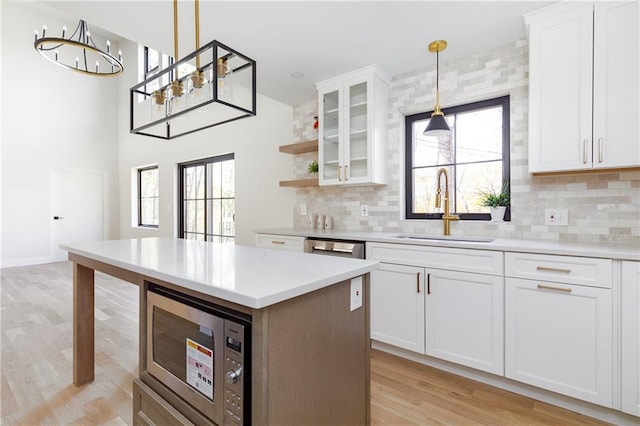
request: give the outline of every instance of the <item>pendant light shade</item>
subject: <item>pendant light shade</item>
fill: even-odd
[[[424,135],[433,136],[440,136],[447,135],[451,133],[450,129],[443,114],[436,115],[435,112],[432,116],[426,129],[424,132]]]
[[[430,43],[428,48],[431,53],[435,52],[437,56],[436,79],[436,104],[428,125],[423,134],[427,136],[439,136],[451,134],[451,131],[447,123],[439,103],[439,53],[447,48],[447,42],[443,40],[437,40],[431,43]]]

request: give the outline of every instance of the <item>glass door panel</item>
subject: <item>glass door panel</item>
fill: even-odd
[[[348,148],[349,170],[348,176],[351,178],[363,178],[367,176],[368,166],[367,150],[368,134],[368,114],[367,81],[349,86],[349,144]]]
[[[340,138],[340,106],[339,108],[340,94],[338,89],[334,91],[323,94],[322,136],[323,152],[323,180],[339,180],[340,152],[339,148]]]

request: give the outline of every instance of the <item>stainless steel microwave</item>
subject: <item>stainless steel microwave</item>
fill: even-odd
[[[250,375],[251,350],[250,346],[251,326],[245,315],[163,287],[150,285],[147,294],[146,314],[147,318],[146,336],[147,348],[146,371],[166,387],[218,425],[251,424]]]

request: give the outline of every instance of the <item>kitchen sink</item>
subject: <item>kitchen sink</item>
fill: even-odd
[[[449,241],[464,242],[485,243],[489,243],[495,240],[493,238],[479,237],[454,236],[436,235],[403,234],[402,234],[399,234],[392,237],[395,238],[411,240],[436,241]]]

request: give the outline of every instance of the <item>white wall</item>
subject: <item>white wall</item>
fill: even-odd
[[[50,209],[50,168],[73,168],[106,172],[106,186],[104,234],[107,238],[116,238],[118,233],[117,160],[117,79],[90,77],[55,66],[44,59],[33,49],[34,29],[40,29],[45,22],[50,30],[61,29],[63,25],[74,29],[79,17],[62,17],[41,3],[8,1],[2,0],[1,7],[2,79],[1,83],[2,121],[1,141],[2,207],[0,264],[4,267],[48,262],[50,258],[50,228],[52,219]]]
[[[120,238],[152,236],[164,236],[173,237],[177,235],[177,163],[229,153],[235,153],[236,201],[236,244],[254,245],[255,238],[253,233],[255,229],[285,226],[290,226],[293,221],[293,208],[294,190],[278,187],[278,181],[291,178],[292,157],[278,152],[278,146],[292,143],[292,107],[263,96],[257,97],[257,115],[201,131],[169,141],[129,133],[129,88],[139,82],[136,69],[129,66],[120,80],[119,95],[119,136]],[[131,202],[136,199],[132,192],[132,169],[158,163],[160,184],[159,205],[159,226],[157,230],[132,226],[132,212],[137,206]],[[136,57],[137,43],[120,43],[126,57]],[[260,72],[259,62],[256,69]],[[243,52],[250,56],[252,52]]]

